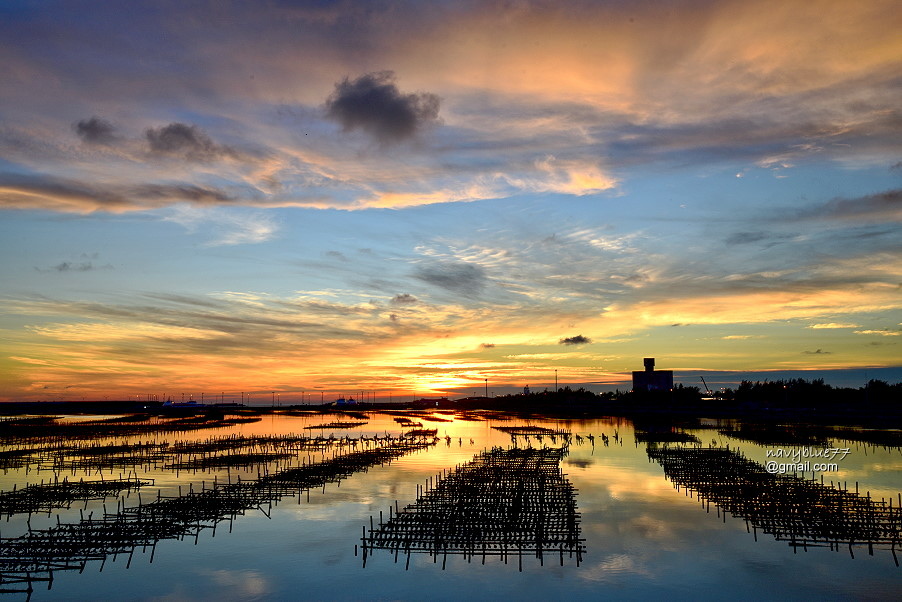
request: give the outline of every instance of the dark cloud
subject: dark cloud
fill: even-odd
[[[136,186],[129,191],[129,196],[143,199],[156,200],[188,201],[199,204],[227,203],[234,200],[231,196],[215,188],[206,188],[194,185],[165,185],[148,184]]]
[[[838,197],[825,202],[815,203],[802,208],[787,208],[783,210],[771,211],[767,221],[784,223],[796,221],[826,220],[844,222],[856,222],[860,223],[875,222],[881,223],[897,221],[902,218],[902,189],[892,189],[886,191],[852,198]]]
[[[235,151],[228,147],[216,144],[206,133],[196,126],[175,122],[166,126],[144,130],[151,151],[155,154],[180,157],[193,161],[208,161],[224,157],[235,156]]]
[[[58,178],[41,174],[0,173],[0,188],[3,192],[0,196],[0,207],[8,209],[23,208],[36,208],[67,211],[121,210],[129,207],[129,201],[118,192],[78,181]]]
[[[144,296],[148,298],[168,303],[180,305],[191,305],[206,308],[221,309],[225,307],[223,301],[213,300],[203,297],[194,297],[185,295],[170,293],[152,293],[145,293]]]
[[[48,269],[34,268],[40,272],[85,272],[97,270],[106,270],[113,269],[112,265],[108,264],[101,266],[96,266],[91,261],[77,263],[65,261]]]
[[[817,350],[813,351],[807,350],[802,353],[806,354],[813,355],[818,355],[831,354],[832,352],[822,350],[822,349],[818,348]]]
[[[392,304],[403,305],[408,305],[413,304],[418,302],[417,298],[407,293],[396,295],[391,301]]]
[[[487,349],[494,348],[496,344],[492,343],[482,343],[481,346],[482,348]]]
[[[0,208],[38,208],[75,212],[110,211],[115,212],[158,207],[185,201],[197,204],[214,204],[232,202],[232,197],[219,189],[186,184],[140,184],[132,186],[108,186],[85,183],[80,181],[57,178],[41,174],[0,173]]]
[[[73,129],[82,141],[91,144],[101,144],[106,145],[114,143],[117,137],[115,133],[116,129],[111,123],[101,118],[94,116],[89,119],[81,120],[73,124]]]
[[[732,234],[725,239],[725,242],[730,245],[745,244],[757,242],[768,239],[770,236],[768,233],[760,231],[753,232],[737,232]]]
[[[820,207],[812,210],[806,217],[822,217],[827,219],[848,220],[877,220],[902,218],[902,190],[897,189],[884,192],[851,199],[843,198],[837,198],[832,200]]]
[[[327,99],[325,105],[327,117],[339,123],[346,132],[361,129],[382,143],[395,143],[412,137],[424,127],[437,122],[440,103],[439,97],[430,93],[402,94],[394,83],[395,75],[390,70],[365,74],[352,81],[347,78],[335,85],[335,90]]]
[[[582,335],[577,335],[572,337],[563,338],[559,340],[559,344],[566,345],[578,345],[591,343],[591,339]]]
[[[764,248],[769,248],[779,244],[784,243],[794,238],[795,234],[778,233],[759,231],[740,231],[727,236],[724,240],[725,244],[730,245],[741,245],[757,243],[763,243]]]
[[[469,297],[477,296],[485,286],[487,279],[482,269],[478,266],[466,263],[444,262],[420,268],[416,273],[415,277],[428,283],[458,294]]]
[[[97,211],[117,212],[161,207],[179,202],[187,202],[204,205],[229,203],[234,200],[231,196],[215,188],[208,188],[192,185],[166,184],[141,184],[133,186],[114,186],[94,185],[79,181],[60,179],[40,174],[0,174],[0,207],[11,209],[25,207],[83,213]]]

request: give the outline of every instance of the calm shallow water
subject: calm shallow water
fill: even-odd
[[[578,420],[463,420],[449,414],[435,414],[448,422],[421,420],[424,428],[438,428],[439,444],[302,494],[283,498],[271,508],[256,509],[194,537],[159,541],[152,555],[138,547],[128,567],[128,555],[88,562],[84,571],[55,571],[52,587],[37,582],[31,600],[115,599],[132,600],[425,599],[452,599],[604,597],[635,599],[667,597],[705,599],[817,598],[822,599],[897,599],[902,593],[902,573],[889,550],[854,547],[854,559],[846,546],[797,550],[757,528],[757,541],[743,519],[720,514],[715,505],[703,506],[692,492],[675,488],[658,463],[651,461],[631,422],[619,419]],[[419,486],[444,470],[470,462],[478,453],[496,446],[511,447],[511,436],[492,427],[530,425],[570,431],[574,436],[560,467],[577,491],[576,502],[585,549],[582,562],[524,558],[521,573],[516,559],[474,559],[448,555],[446,565],[426,554],[412,554],[408,571],[403,553],[397,563],[388,551],[374,551],[364,569],[359,546],[364,526],[397,503],[401,508],[416,501]],[[835,439],[829,444],[848,451],[833,470],[815,473],[818,480],[842,482],[877,499],[902,493],[902,454],[898,448],[883,448]],[[312,430],[303,428],[339,419],[335,416],[266,416],[260,421],[222,429],[129,438],[128,442],[205,440],[213,436],[288,434],[365,437],[403,432],[392,415],[371,414],[366,426]],[[257,478],[259,470],[173,471],[158,467],[144,473],[156,481],[140,493],[143,502],[206,482]],[[737,449],[750,459],[765,464],[768,450],[792,447],[754,444],[721,434],[715,429],[687,429],[704,444]],[[54,513],[30,517],[33,530],[78,521],[83,514],[104,512],[100,501]],[[10,469],[0,477],[3,492],[53,478],[52,471]],[[14,516],[0,525],[1,537],[16,537],[27,532],[26,516]],[[546,437],[541,441],[517,437],[518,446],[561,445]],[[60,477],[97,479],[97,473],[62,471]],[[106,469],[103,478],[115,478],[128,469]],[[0,601],[25,599],[25,594],[2,594]],[[285,460],[268,468],[270,473],[292,466]],[[126,507],[139,503],[134,491],[125,501]],[[113,497],[106,501],[107,511],[114,511],[118,502]],[[316,453],[303,461],[322,461]]]

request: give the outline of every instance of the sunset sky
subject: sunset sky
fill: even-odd
[[[629,387],[628,376],[649,355],[686,385],[728,385],[744,378],[822,377],[832,384],[862,386],[869,378],[902,381],[902,12],[897,1],[429,2],[21,2],[0,3],[0,400],[35,400],[204,394],[290,400],[375,391],[377,396],[464,394],[550,388],[555,382],[599,391]]]

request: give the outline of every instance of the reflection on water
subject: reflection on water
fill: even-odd
[[[576,511],[575,491],[558,466],[566,452],[565,448],[551,449],[516,448],[508,450],[496,448],[477,456],[474,460],[443,474],[435,481],[428,481],[425,490],[415,502],[393,516],[390,507],[388,522],[381,522],[362,537],[363,563],[365,567],[368,554],[377,549],[393,551],[397,562],[398,552],[406,554],[408,568],[411,553],[427,553],[436,561],[441,556],[444,569],[449,554],[460,554],[469,561],[480,556],[484,565],[487,556],[498,556],[506,563],[509,557],[516,557],[521,571],[523,556],[535,556],[543,565],[545,555],[559,555],[561,565],[566,555],[580,563],[585,549],[579,536],[579,515]]]
[[[801,424],[748,424],[738,423],[719,430],[720,433],[735,439],[758,443],[763,445],[812,446],[828,447],[831,441],[847,441],[863,443],[877,446],[896,447],[902,446],[902,429],[871,429]]]
[[[902,570],[894,562],[900,527],[898,494],[902,489],[902,460],[899,431],[738,423],[643,424],[640,429],[625,419],[528,419],[488,412],[362,412],[350,417],[304,414],[214,419],[129,417],[75,421],[38,419],[0,424],[0,536],[0,589],[11,593],[2,599],[144,599],[228,600],[379,597],[397,599],[600,597],[643,599],[666,596],[697,599],[781,597],[895,598],[902,594]],[[772,474],[763,469],[776,445],[790,452],[814,444],[849,447],[849,453],[815,479]],[[830,553],[840,550],[879,550],[875,555]],[[720,509],[744,520],[721,520]],[[756,538],[759,529],[775,537]]]
[[[87,503],[94,500],[104,500],[110,497],[117,497],[124,492],[129,492],[153,484],[153,480],[134,478],[86,481],[82,479],[73,482],[66,479],[28,486],[5,493],[0,493],[0,515],[5,515],[9,518],[17,514],[28,514],[52,511],[61,508],[68,508],[77,502]]]
[[[758,527],[781,541],[787,541],[794,549],[823,546],[838,551],[840,544],[845,544],[854,558],[853,546],[866,546],[872,556],[875,548],[890,549],[897,567],[896,549],[902,535],[902,509],[891,500],[872,500],[869,494],[861,495],[837,486],[829,486],[790,475],[773,474],[764,467],[727,448],[682,448],[647,449],[648,456],[660,464],[668,478],[675,484],[696,492],[702,502],[714,503],[719,511],[743,518],[755,529],[756,540]]]
[[[71,570],[83,571],[89,561],[105,561],[109,556],[128,555],[128,566],[136,549],[151,550],[151,563],[159,540],[198,538],[203,528],[215,531],[218,523],[233,520],[248,510],[266,508],[269,515],[274,502],[334,483],[375,465],[383,465],[408,453],[433,445],[435,441],[398,440],[377,445],[369,449],[336,455],[332,458],[248,480],[214,484],[208,488],[204,483],[198,492],[190,485],[187,492],[165,497],[159,494],[155,501],[122,508],[94,519],[92,513],[75,523],[61,523],[45,529],[31,529],[21,537],[0,539],[0,583],[8,593],[32,593],[34,582],[45,581],[52,585],[54,571]],[[136,480],[73,482],[64,481],[31,486],[0,496],[7,515],[32,512],[64,506],[78,500],[105,499],[109,494],[138,488],[152,482]],[[222,466],[239,464],[260,463],[260,454],[233,454],[218,457],[218,462],[185,462],[173,464],[170,468]],[[329,440],[289,437],[281,441],[305,447],[327,448],[328,443],[351,445],[351,439]],[[181,447],[181,449],[242,447],[247,442],[231,439],[222,443],[217,441]],[[263,454],[267,459],[284,459],[287,453]]]

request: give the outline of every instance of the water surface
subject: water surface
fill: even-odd
[[[409,414],[426,429],[437,429],[437,443],[349,474],[339,481],[277,497],[191,536],[161,538],[154,547],[134,546],[132,552],[86,562],[83,570],[54,570],[52,583],[34,582],[31,600],[113,599],[140,600],[405,599],[518,598],[529,599],[608,596],[620,599],[671,597],[700,599],[823,598],[893,599],[902,594],[902,573],[891,550],[860,545],[796,548],[758,526],[702,500],[694,488],[675,487],[660,464],[649,457],[648,448],[709,447],[732,450],[763,467],[779,450],[848,449],[829,469],[807,474],[828,488],[845,487],[871,499],[894,498],[902,491],[902,455],[898,447],[872,445],[836,437],[815,439],[801,446],[776,438],[780,445],[730,436],[721,428],[681,428],[699,443],[661,443],[672,429],[631,423],[622,419],[563,420],[506,418],[489,414],[468,421],[451,413]],[[560,466],[565,480],[575,488],[580,537],[585,548],[578,563],[576,557],[546,559],[502,557],[435,556],[425,553],[395,556],[386,550],[373,550],[363,567],[361,540],[372,521],[388,520],[389,510],[413,504],[431,478],[472,462],[482,452],[496,448],[551,448],[565,450]],[[286,435],[356,439],[359,443],[300,452],[251,465],[175,470],[171,459],[119,467],[53,466],[49,460],[6,470],[0,477],[3,493],[55,479],[153,478],[153,485],[115,496],[48,511],[10,516],[0,527],[2,538],[20,537],[30,530],[45,530],[162,499],[188,495],[235,482],[261,482],[294,469],[331,462],[334,458],[386,444],[406,431],[395,415],[367,413],[366,425],[312,429],[306,427],[352,419],[334,415],[264,416],[261,420],[215,429],[96,440],[94,445],[176,443],[238,437]],[[536,426],[569,433],[569,437],[512,436],[496,427]],[[27,599],[25,593],[7,593],[1,599]],[[277,447],[257,452],[278,453]]]

